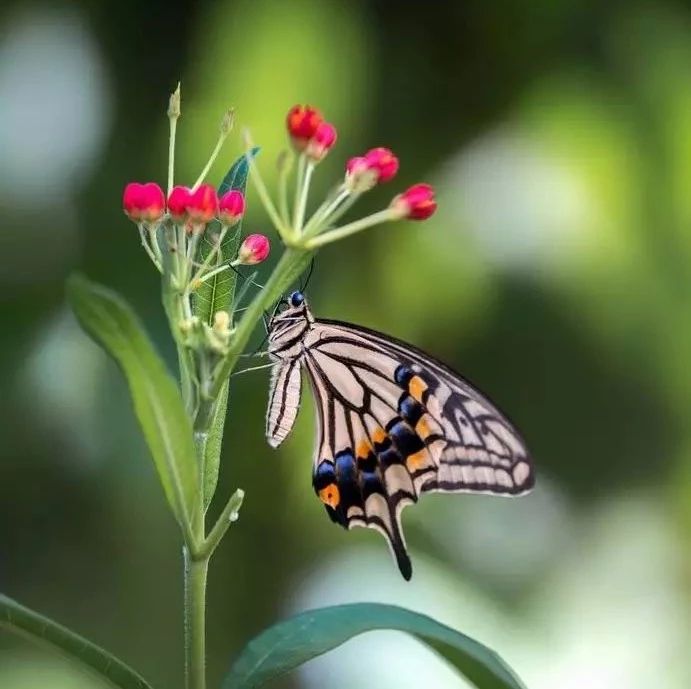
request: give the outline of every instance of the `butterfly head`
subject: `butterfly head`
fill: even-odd
[[[288,302],[293,308],[297,308],[301,306],[305,303],[305,299],[304,294],[300,291],[293,291],[288,298]]]
[[[280,300],[268,324],[269,352],[274,353],[282,351],[293,353],[291,349],[284,346],[294,342],[305,334],[310,327],[314,320],[303,293],[299,291],[294,291],[286,298]]]

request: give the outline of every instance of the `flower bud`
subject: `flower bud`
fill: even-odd
[[[150,183],[142,184],[134,182],[126,185],[123,195],[123,209],[130,219],[136,222],[147,222],[152,223],[160,220],[165,211],[165,197],[161,188],[155,183]]]
[[[270,244],[268,238],[261,234],[251,234],[244,239],[239,249],[237,263],[243,265],[251,265],[259,263],[263,261],[268,257],[270,250]]]
[[[175,186],[171,191],[168,197],[167,204],[169,214],[173,221],[177,223],[184,221],[187,217],[187,208],[190,202],[191,196],[191,191],[188,187],[182,186]]]
[[[388,182],[396,175],[399,165],[398,158],[387,148],[380,147],[369,150],[364,156],[352,157],[346,165],[346,184],[352,191],[360,193],[367,191],[379,183]]]
[[[299,151],[303,151],[307,146],[309,142],[315,134],[319,125],[323,122],[323,118],[320,112],[316,109],[307,105],[295,105],[288,113],[286,120],[287,129],[295,148]]]
[[[327,122],[321,122],[317,128],[313,136],[309,141],[305,151],[307,156],[315,162],[321,161],[336,142],[337,138],[337,130],[333,125]]]
[[[396,214],[400,217],[416,220],[423,220],[430,217],[436,210],[437,206],[434,196],[434,190],[429,184],[417,184],[412,186],[392,200],[390,207],[395,210]]]
[[[219,218],[222,224],[229,226],[234,226],[240,221],[244,214],[245,210],[245,199],[243,193],[238,190],[230,190],[220,199],[219,206]]]
[[[377,172],[377,182],[382,183],[390,181],[397,173],[399,166],[398,158],[394,155],[390,149],[383,147],[378,147],[368,151],[365,155],[364,158],[369,168]]]
[[[217,194],[213,186],[208,184],[202,184],[193,192],[191,192],[187,205],[187,211],[191,223],[203,225],[211,221],[218,213],[218,199]]]
[[[212,333],[219,337],[227,343],[227,341],[230,336],[231,332],[230,328],[231,322],[228,312],[222,310],[214,313],[212,329]]]

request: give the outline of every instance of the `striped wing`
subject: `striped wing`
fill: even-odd
[[[276,448],[283,442],[291,430],[295,422],[300,402],[301,388],[301,375],[299,359],[286,359],[275,365],[272,370],[269,399],[266,421],[266,437],[270,446]]]
[[[366,525],[384,534],[403,576],[409,580],[412,570],[401,525],[401,511],[407,505],[417,501],[421,493],[432,491],[488,493],[514,495],[528,491],[534,483],[533,468],[524,443],[508,419],[469,382],[425,354],[401,342],[369,330],[334,321],[317,321],[306,337],[304,362],[315,397],[318,415],[318,433],[313,476],[314,487],[332,519],[347,528]]]

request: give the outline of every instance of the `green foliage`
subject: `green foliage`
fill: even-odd
[[[215,312],[223,310],[229,310],[232,302],[237,278],[237,274],[231,270],[227,270],[206,281],[196,292],[194,302],[194,314],[211,326]],[[247,155],[243,154],[233,164],[224,178],[218,190],[219,198],[230,190],[238,190],[245,193],[249,170]],[[218,255],[216,265],[221,265],[225,262],[235,257],[240,242],[242,221],[226,235]],[[213,221],[208,226],[200,244],[198,260],[203,261],[214,247],[213,239],[220,231],[221,227],[219,221]],[[255,147],[248,153],[253,157],[257,155],[259,148]]]
[[[48,647],[86,668],[120,689],[151,689],[150,685],[137,673],[111,654],[73,632],[43,616],[23,606],[6,596],[0,594],[0,626],[27,638],[40,645]]]
[[[117,294],[78,275],[73,275],[67,281],[67,293],[74,312],[85,331],[115,359],[127,379],[136,414],[142,428],[168,501],[180,524],[188,524],[198,496],[198,478],[191,422],[185,411],[177,385],[151,343],[133,311]]]
[[[471,682],[479,689],[526,689],[521,681],[497,654],[478,642],[426,616],[399,607],[380,604],[364,603],[330,607],[306,612],[272,626],[250,641],[234,664],[222,685],[222,689],[250,689],[261,685],[338,646],[354,636],[369,631],[381,629],[399,630],[413,635],[433,648],[450,662]]]

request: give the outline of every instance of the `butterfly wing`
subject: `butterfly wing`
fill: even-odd
[[[424,353],[397,340],[369,330],[334,321],[317,321],[306,339],[304,361],[316,401],[319,420],[313,482],[332,519],[347,528],[362,526],[374,528],[385,535],[404,577],[409,580],[412,571],[401,526],[401,509],[417,501],[421,493],[432,491],[519,494],[530,489],[534,481],[531,463],[524,443],[511,423],[485,396],[463,378]]]
[[[295,422],[300,402],[301,388],[301,375],[299,359],[285,359],[276,364],[272,369],[269,399],[266,420],[266,437],[269,445],[275,448],[279,446],[290,432]]]

